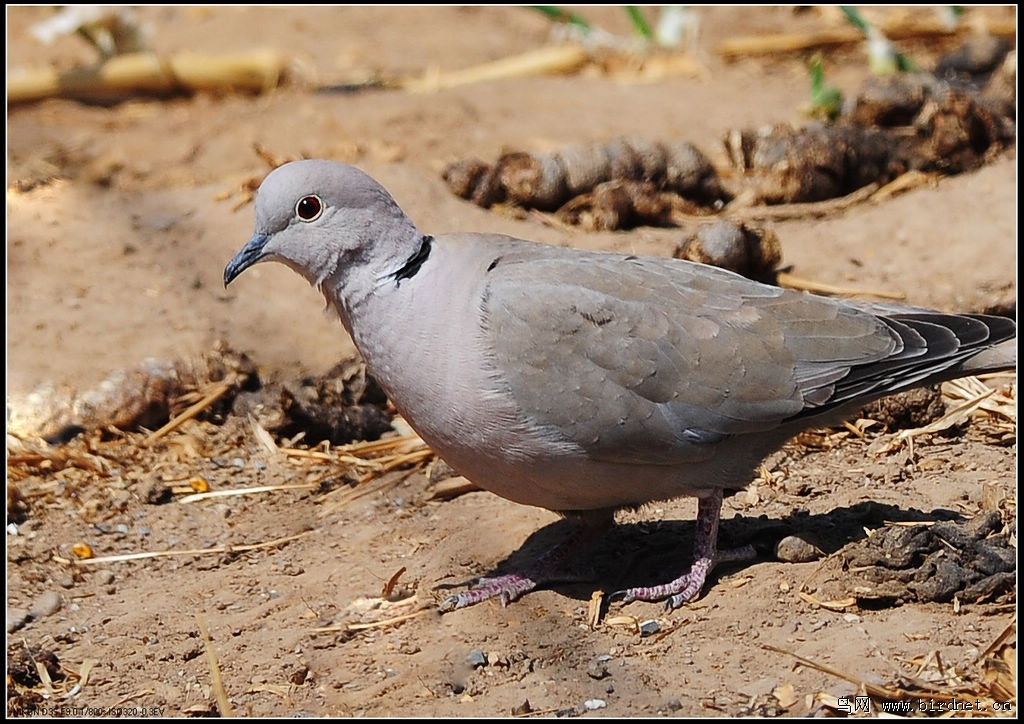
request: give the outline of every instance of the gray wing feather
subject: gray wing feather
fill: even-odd
[[[878,319],[825,299],[765,286],[721,270],[667,260],[578,253],[571,258],[502,259],[499,272],[487,283],[483,310],[488,349],[492,349],[495,374],[531,422],[554,430],[598,458],[668,463],[705,459],[713,453],[711,444],[735,434],[772,430],[813,404],[827,402],[835,382],[848,374],[851,366],[886,358],[900,342]]]
[[[721,269],[672,260],[550,249],[542,258],[528,252],[504,255],[485,285],[482,313],[486,349],[492,350],[493,377],[507,390],[528,420],[555,436],[580,446],[597,459],[668,464],[706,459],[714,455],[714,444],[734,435],[774,431],[781,426],[861,404],[901,389],[959,376],[958,367],[983,348],[1016,335],[1013,321],[979,315],[949,315],[906,307],[843,302],[760,284]]]

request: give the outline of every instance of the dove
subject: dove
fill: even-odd
[[[277,261],[293,269],[323,294],[396,409],[438,455],[478,486],[517,503],[545,508],[579,522],[575,532],[520,572],[486,577],[440,602],[444,612],[497,597],[504,605],[574,567],[580,548],[602,535],[617,511],[682,496],[698,498],[692,565],[683,560],[660,584],[617,591],[620,601],[662,601],[673,609],[700,595],[715,564],[754,557],[754,549],[718,550],[717,535],[724,491],[745,488],[759,463],[801,430],[839,422],[870,401],[903,390],[971,374],[1016,368],[1015,323],[1008,318],[837,300],[760,283],[719,268],[682,260],[552,246],[495,234],[463,233],[434,236],[420,231],[381,184],[355,167],[327,160],[301,160],[275,168],[263,181],[256,196],[254,235],[224,267],[225,286],[257,262]]]

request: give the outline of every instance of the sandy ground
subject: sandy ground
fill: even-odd
[[[76,696],[46,702],[92,707],[137,706],[169,717],[211,710],[216,700],[198,620],[205,621],[233,712],[253,716],[505,716],[524,711],[625,716],[804,715],[820,706],[815,696],[853,694],[857,686],[799,663],[785,650],[867,681],[896,682],[933,651],[958,672],[977,677],[976,658],[1016,616],[1013,605],[915,603],[875,609],[817,607],[798,593],[843,590],[841,570],[762,557],[752,564],[722,568],[703,598],[670,614],[656,604],[613,605],[602,625],[588,626],[585,614],[591,591],[663,579],[690,555],[694,501],[671,501],[628,516],[596,553],[595,580],[534,592],[505,609],[494,602],[440,616],[429,606],[435,597],[501,565],[513,568],[563,533],[556,515],[476,492],[438,503],[423,472],[393,475],[368,495],[342,503],[337,491],[302,489],[191,504],[149,505],[140,490],[148,482],[206,477],[216,489],[341,477],[340,471],[271,459],[239,421],[181,432],[132,467],[99,473],[40,470],[16,483],[31,504],[27,519],[7,542],[8,619],[36,607],[38,616],[8,635],[8,647],[45,647],[72,671],[92,670]],[[450,194],[439,173],[448,162],[473,155],[492,161],[504,148],[543,149],[628,134],[690,140],[718,161],[727,130],[802,121],[807,83],[803,56],[722,58],[714,51],[727,36],[833,28],[831,14],[775,8],[705,8],[697,51],[700,73],[644,81],[613,79],[597,72],[492,81],[421,94],[390,90],[318,95],[293,85],[269,94],[131,100],[104,106],[59,99],[7,108],[7,392],[9,405],[45,382],[87,389],[115,370],[144,360],[197,358],[220,340],[250,355],[266,379],[286,380],[323,372],[355,350],[314,290],[285,268],[261,264],[224,291],[222,269],[251,231],[251,208],[220,197],[267,170],[252,144],[283,157],[326,157],[356,163],[380,180],[424,231],[495,231],[559,244],[670,255],[681,237],[680,228],[584,233],[488,212]],[[1016,307],[1016,156],[1012,150],[981,169],[826,217],[776,222],[786,264],[799,276],[831,284],[904,292],[909,303],[960,312]],[[553,27],[545,18],[520,8],[147,8],[139,11],[157,51],[238,52],[265,47],[283,52],[303,76],[333,83],[360,73],[399,76],[462,68],[551,44]],[[1016,437],[997,443],[969,428],[957,436],[921,438],[912,455],[870,457],[867,442],[848,438],[823,451],[794,445],[768,461],[776,481],[726,501],[724,538],[749,543],[758,517],[793,530],[829,531],[835,550],[889,519],[976,514],[989,499],[1014,498]],[[92,50],[75,36],[42,46],[26,30],[51,12],[45,7],[8,7],[8,69],[52,66],[63,70],[93,59]],[[87,542],[98,555],[255,544],[301,534],[279,546],[229,554],[169,557],[72,568],[72,545]],[[830,81],[852,93],[867,75],[860,48],[849,45],[827,55]],[[380,606],[381,587],[401,569],[416,598]],[[603,8],[579,11],[613,32],[628,33],[624,12]],[[424,604],[423,613],[389,625],[346,632],[315,629],[400,616]],[[651,636],[608,621],[615,615],[659,623]],[[909,43],[907,49],[926,64],[935,49]],[[868,500],[887,506],[881,514],[861,515]]]

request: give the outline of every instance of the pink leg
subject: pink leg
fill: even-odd
[[[568,539],[548,550],[523,573],[481,578],[473,589],[449,596],[440,605],[440,611],[446,612],[472,605],[493,598],[499,598],[503,607],[542,584],[570,580],[562,570],[566,564],[572,563],[579,549],[592,541],[607,529],[613,521],[613,512],[609,510],[599,510],[566,515],[578,520],[580,525]]]
[[[650,587],[640,587],[618,592],[613,596],[622,598],[624,604],[635,600],[654,601],[666,599],[666,609],[676,609],[699,595],[709,574],[716,564],[729,561],[751,560],[756,555],[752,545],[733,550],[717,551],[717,539],[722,499],[722,491],[716,491],[706,496],[699,497],[694,548],[694,563],[687,573],[668,583]]]

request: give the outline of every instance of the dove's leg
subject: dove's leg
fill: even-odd
[[[579,550],[592,542],[610,527],[614,520],[612,509],[569,513],[565,515],[578,521],[578,527],[566,540],[545,552],[523,573],[481,578],[473,589],[449,596],[440,605],[441,612],[445,612],[472,605],[488,599],[499,597],[503,606],[541,585],[547,583],[581,579],[578,574],[566,574],[564,570],[572,565]]]
[[[722,551],[717,551],[717,537],[723,496],[720,490],[698,498],[698,506],[694,550],[694,562],[688,573],[666,584],[649,587],[640,587],[618,592],[613,596],[622,598],[624,604],[634,600],[655,601],[666,599],[666,609],[674,609],[699,595],[710,572],[716,564],[729,561],[751,560],[756,555],[753,547],[749,545],[738,549]]]

